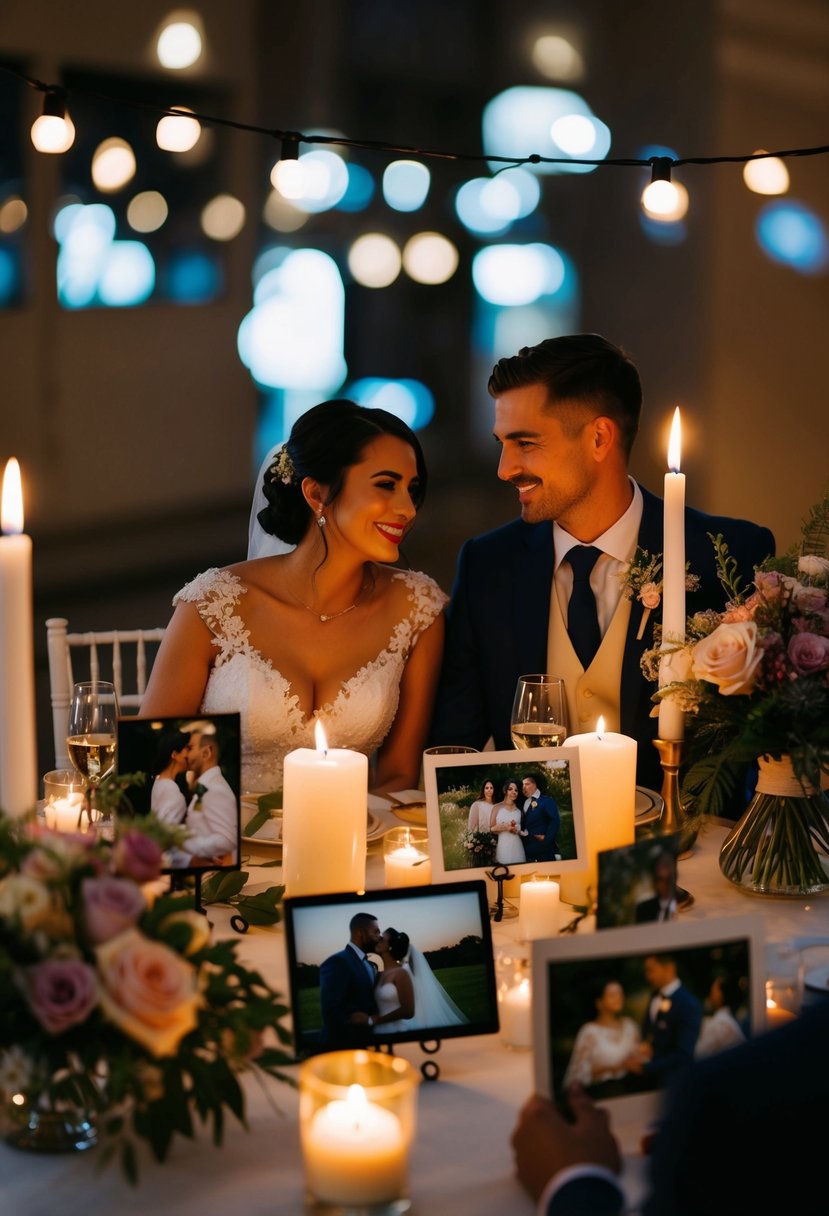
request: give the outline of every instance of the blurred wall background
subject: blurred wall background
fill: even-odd
[[[26,198],[27,222],[12,234],[21,282],[0,312],[0,361],[3,373],[0,461],[16,454],[23,468],[27,529],[34,541],[40,772],[52,767],[44,620],[66,615],[72,629],[165,624],[173,593],[199,570],[245,556],[250,499],[262,453],[289,421],[287,400],[254,381],[236,349],[239,327],[253,305],[256,260],[271,247],[321,249],[338,265],[344,285],[347,381],[369,376],[420,380],[433,393],[435,415],[421,433],[432,477],[429,497],[405,555],[449,589],[461,540],[515,515],[514,493],[497,482],[486,379],[494,359],[537,337],[505,324],[491,332],[472,281],[472,261],[484,242],[459,222],[452,201],[464,180],[487,173],[485,164],[432,160],[428,201],[417,215],[385,207],[379,191],[364,211],[328,210],[293,231],[263,219],[279,142],[261,134],[217,125],[209,187],[243,203],[246,221],[232,239],[213,244],[220,286],[203,302],[175,302],[158,291],[140,306],[67,308],[57,297],[55,214],[68,201],[94,202],[85,175],[94,142],[63,158],[36,153],[27,134],[43,96],[6,74],[1,200],[12,192]],[[784,7],[755,0],[545,2],[530,0],[344,0],[198,2],[204,38],[201,59],[183,72],[160,68],[154,46],[169,5],[34,0],[0,8],[0,62],[36,80],[84,86],[77,113],[104,138],[116,96],[193,106],[236,123],[481,154],[483,107],[514,85],[574,88],[611,131],[610,157],[639,157],[645,147],[666,146],[683,158],[822,146],[829,95],[829,8],[819,0],[793,0]],[[806,270],[772,258],[758,244],[757,227],[768,200],[746,189],[740,164],[687,165],[675,173],[690,194],[689,213],[668,241],[644,227],[639,199],[648,171],[604,165],[591,173],[545,176],[536,211],[493,241],[548,242],[564,252],[577,273],[577,286],[563,311],[549,313],[549,334],[574,329],[600,332],[629,349],[642,373],[646,405],[632,472],[659,493],[671,413],[682,407],[688,500],[698,507],[751,517],[773,528],[781,549],[797,539],[801,520],[827,481],[825,338],[829,316],[829,272],[825,258]],[[348,248],[365,231],[383,232],[401,244],[422,228],[447,234],[458,250],[458,269],[446,284],[431,288],[401,275],[383,290],[363,286],[349,273]],[[787,158],[792,198],[829,224],[829,156]],[[551,81],[533,60],[533,48],[543,35],[567,37],[584,64],[578,81]],[[392,153],[353,152],[377,184]],[[493,350],[492,332],[517,339]]]

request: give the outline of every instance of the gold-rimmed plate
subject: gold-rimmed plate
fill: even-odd
[[[660,794],[648,788],[637,785],[635,793],[635,821],[637,825],[655,822],[661,818],[664,808],[664,801]]]
[[[282,820],[281,811],[277,811],[274,816],[269,820],[253,835],[242,835],[242,842],[260,848],[266,848],[275,852],[278,857],[282,851],[282,841],[281,836]],[[382,838],[389,829],[378,816],[367,809],[367,845]],[[259,808],[257,795],[242,795],[240,799],[242,807],[242,818],[243,824],[250,821]]]

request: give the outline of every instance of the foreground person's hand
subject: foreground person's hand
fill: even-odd
[[[611,1132],[607,1112],[595,1106],[580,1086],[572,1085],[568,1092],[568,1101],[574,1117],[573,1123],[565,1119],[551,1101],[534,1094],[522,1107],[511,1139],[519,1181],[536,1201],[552,1177],[565,1167],[589,1163],[602,1166],[618,1174],[621,1168],[621,1158],[617,1142]]]

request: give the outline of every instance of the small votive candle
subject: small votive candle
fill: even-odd
[[[86,807],[86,787],[83,777],[74,770],[54,770],[44,775],[44,804],[43,809],[46,826],[51,830],[61,832],[87,832],[92,830],[93,824]],[[97,817],[97,813],[93,811],[93,816]]]
[[[428,833],[426,829],[407,827],[393,828],[384,838],[385,887],[427,885],[431,883],[432,872],[428,846]]]
[[[558,881],[542,876],[534,875],[521,883],[519,913],[519,937],[523,942],[555,936],[559,928],[560,898],[560,887]]]
[[[504,1045],[514,1050],[524,1050],[532,1048],[532,990],[529,975],[516,969],[512,984],[502,986],[498,992],[499,1006],[500,1038]]]
[[[402,1058],[363,1051],[338,1051],[317,1056],[301,1064],[299,1078],[300,1100],[300,1135],[309,1202],[312,1206],[330,1205],[367,1212],[393,1210],[393,1205],[405,1199],[408,1188],[408,1163],[416,1122],[416,1093],[419,1076],[413,1066]]]

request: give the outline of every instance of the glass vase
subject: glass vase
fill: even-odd
[[[97,1142],[97,1131],[93,1116],[74,1103],[66,1101],[52,1101],[45,1095],[31,1101],[19,1093],[13,1097],[7,1107],[6,1130],[5,1139],[8,1144],[19,1149],[46,1154],[83,1151],[95,1146]]]
[[[755,792],[745,812],[725,839],[719,857],[720,868],[725,877],[745,891],[765,895],[796,897],[811,896],[829,889],[829,799],[825,791],[801,784],[794,773],[790,757],[784,755],[779,761],[766,756],[758,759],[759,774]]]

